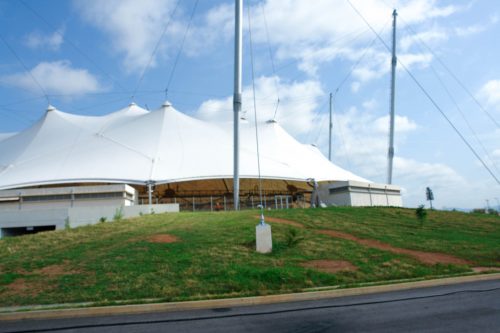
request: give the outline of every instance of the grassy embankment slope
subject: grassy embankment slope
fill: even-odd
[[[422,226],[417,220],[414,210],[393,208],[329,208],[325,209],[301,209],[267,212],[268,217],[280,218],[301,223],[294,226],[272,222],[274,249],[272,254],[265,255],[254,252],[256,211],[217,213],[188,213],[152,215],[134,219],[101,224],[75,229],[0,240],[0,306],[78,302],[110,303],[120,300],[154,299],[167,301],[257,295],[291,292],[323,286],[350,286],[362,283],[412,278],[428,278],[436,276],[471,273],[471,266],[500,267],[500,217],[449,212],[431,211]],[[335,230],[361,238],[375,240],[400,248],[448,254],[466,260],[465,264],[427,264],[413,256],[380,249],[352,240],[333,237],[319,230]],[[343,263],[337,272],[305,267],[317,260],[321,263]],[[294,237],[291,227],[297,232]]]

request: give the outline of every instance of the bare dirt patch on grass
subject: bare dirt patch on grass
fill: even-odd
[[[80,271],[69,269],[69,261],[65,260],[60,264],[49,265],[32,271],[27,271],[23,269],[19,269],[14,272],[24,275],[23,277],[19,277],[9,284],[5,286],[5,291],[0,295],[4,297],[20,296],[27,297],[35,297],[42,292],[54,289],[56,285],[55,280],[59,277],[65,275],[78,274],[82,273]],[[38,275],[43,278],[35,278],[34,275]]]
[[[6,290],[0,295],[3,297],[9,297],[19,295],[26,297],[36,297],[40,293],[45,290],[51,287],[44,282],[40,281],[31,281],[28,279],[23,278],[19,278],[6,286]]]
[[[426,264],[432,265],[437,264],[445,264],[466,265],[470,264],[468,261],[451,255],[440,253],[419,251],[395,247],[389,244],[381,242],[377,240],[369,239],[363,239],[347,233],[331,230],[320,230],[318,233],[334,237],[353,241],[366,246],[399,254],[409,255]]]
[[[336,273],[342,271],[355,271],[359,268],[347,261],[339,260],[313,260],[301,264],[302,267],[316,270],[327,273]]]
[[[304,228],[306,227],[302,224],[294,221],[278,218],[272,217],[265,217],[265,221],[267,222],[271,222],[280,224],[284,224],[292,226],[299,228]],[[260,216],[254,216],[258,219],[260,219]]]
[[[33,271],[33,274],[41,275],[47,277],[51,277],[51,278],[60,276],[65,275],[74,274],[78,274],[82,272],[74,270],[69,269],[69,262],[65,260],[62,264],[58,264],[46,266],[40,269]]]
[[[147,241],[154,243],[172,243],[180,241],[178,237],[168,234],[157,234],[147,238]]]

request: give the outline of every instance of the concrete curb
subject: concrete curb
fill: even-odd
[[[308,301],[349,296],[364,295],[378,293],[436,286],[451,285],[460,283],[480,281],[495,280],[500,279],[500,273],[445,278],[412,282],[344,289],[340,289],[289,294],[211,300],[175,302],[131,305],[106,306],[96,307],[62,309],[19,312],[0,313],[0,321],[6,321],[30,319],[50,319],[84,317],[162,312],[169,312],[187,310],[222,308],[241,306],[247,306],[299,301]]]

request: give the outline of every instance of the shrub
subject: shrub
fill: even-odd
[[[422,225],[427,216],[427,212],[424,207],[424,205],[419,205],[415,212],[415,213],[418,220],[420,221],[421,225]]]
[[[286,233],[285,236],[285,242],[286,246],[290,248],[293,247],[297,246],[300,242],[304,240],[304,237],[300,236],[296,228],[289,228]]]
[[[121,208],[117,208],[113,217],[113,219],[114,221],[118,221],[122,219],[123,217],[123,207],[119,207]]]

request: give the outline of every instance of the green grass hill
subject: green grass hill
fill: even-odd
[[[323,209],[295,209],[266,212],[267,221],[271,224],[273,233],[273,252],[268,254],[255,253],[255,227],[258,222],[258,211],[200,213],[155,214],[133,219],[110,222],[69,230],[42,233],[0,240],[0,306],[86,302],[109,304],[119,301],[133,302],[190,300],[296,292],[327,286],[343,287],[405,279],[419,279],[496,270],[500,269],[500,216],[471,214],[457,212],[429,211],[425,220],[419,222],[414,209],[394,208],[360,208],[338,207]]]

